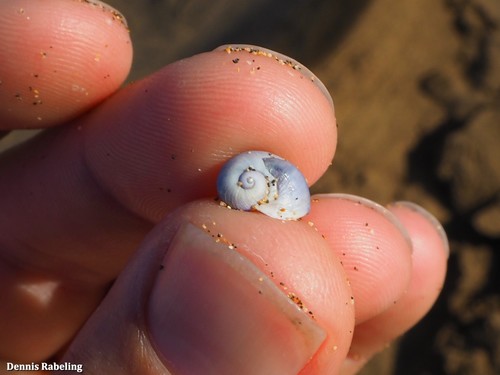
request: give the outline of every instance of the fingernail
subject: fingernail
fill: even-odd
[[[84,3],[96,7],[105,12],[108,12],[112,17],[112,19],[117,21],[121,23],[124,27],[128,29],[128,25],[126,19],[123,14],[113,7],[99,0],[76,0]]]
[[[153,344],[168,369],[175,373],[192,374],[297,374],[314,355],[326,337],[326,333],[318,324],[287,297],[265,274],[246,258],[226,244],[216,241],[202,230],[191,224],[185,224],[176,234],[164,258],[162,267],[155,281],[149,303],[148,322]]]
[[[326,197],[330,198],[341,199],[351,201],[368,208],[378,213],[383,216],[396,227],[400,231],[403,236],[405,240],[409,245],[412,250],[413,248],[410,236],[407,230],[400,221],[390,210],[383,206],[377,203],[366,198],[354,195],[341,193],[333,193],[331,194],[318,194],[313,197],[317,198]]]
[[[443,244],[443,247],[448,258],[450,252],[448,239],[445,231],[443,227],[439,221],[428,211],[422,207],[412,202],[404,201],[398,201],[388,205],[389,209],[401,207],[405,208],[419,215],[429,222],[433,228],[434,228]]]
[[[242,52],[247,52],[256,55],[262,55],[274,59],[279,63],[290,67],[290,68],[300,72],[303,76],[311,81],[323,94],[327,99],[332,107],[334,107],[332,98],[327,88],[315,74],[301,63],[281,53],[268,49],[252,45],[224,45],[215,49],[215,51],[226,51],[227,53]]]

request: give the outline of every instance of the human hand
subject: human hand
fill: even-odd
[[[355,372],[373,355],[422,318],[436,299],[445,276],[447,252],[446,238],[439,224],[421,209],[403,202],[384,208],[363,198],[337,194],[314,197],[311,213],[299,222],[283,222],[258,214],[229,210],[214,203],[216,174],[225,160],[240,152],[258,148],[278,154],[298,166],[312,185],[325,171],[335,152],[336,136],[335,117],[328,93],[304,70],[280,62],[281,57],[219,49],[171,64],[154,75],[119,90],[131,66],[132,50],[128,33],[118,12],[88,1],[55,0],[28,3],[12,0],[0,2],[0,129],[54,128],[0,158],[0,277],[3,297],[0,319],[0,357],[5,363],[24,364],[58,361],[82,365],[86,374],[159,374],[163,373],[198,374],[330,374]]]

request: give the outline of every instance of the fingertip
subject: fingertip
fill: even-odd
[[[87,163],[100,184],[128,209],[156,223],[168,211],[189,201],[215,195],[216,175],[223,163],[231,157],[244,151],[259,150],[270,152],[284,158],[298,167],[310,184],[314,183],[329,166],[335,150],[336,138],[335,118],[333,109],[321,91],[294,69],[271,58],[246,51],[232,52],[212,51],[175,62],[149,77],[126,88],[102,105],[83,127]]]
[[[400,221],[404,224],[407,229],[413,233],[412,240],[414,246],[421,247],[420,241],[424,241],[432,243],[436,250],[444,252],[447,259],[449,256],[449,244],[447,235],[441,223],[428,211],[422,207],[412,202],[404,201],[399,201],[388,205],[388,209],[397,216]]]
[[[337,131],[333,101],[327,89],[309,69],[288,56],[262,47],[250,45],[233,45],[231,46],[222,46],[209,53],[217,63],[226,67],[221,73],[224,80],[237,82],[226,89],[229,93],[234,93],[235,98],[240,98],[245,100],[235,102],[237,107],[249,106],[250,111],[247,124],[240,124],[244,128],[254,128],[257,134],[261,135],[256,141],[262,144],[269,144],[266,149],[273,148],[272,152],[285,155],[287,159],[298,165],[307,172],[312,184],[321,176],[333,157],[337,139]],[[290,134],[290,140],[280,141],[280,134],[283,128]],[[309,154],[303,151],[309,149]]]
[[[131,41],[123,16],[115,10],[99,2],[57,0],[38,2],[21,2],[13,0],[7,0],[0,3],[0,86],[0,129],[27,128],[39,128],[53,126],[84,112],[111,94],[123,83],[130,69],[132,57]]]
[[[313,196],[310,216],[306,217],[325,237],[331,248],[337,255],[341,261],[351,285],[355,299],[356,319],[357,324],[370,319],[388,308],[403,295],[410,281],[411,273],[411,244],[407,231],[392,213],[382,206],[362,197],[345,194],[324,194]]]
[[[286,65],[301,73],[304,77],[312,82],[323,94],[332,107],[334,108],[333,100],[327,88],[315,74],[305,66],[296,60],[283,54],[266,48],[253,45],[242,45],[239,44],[235,45],[223,45],[218,47],[213,51],[223,51],[229,54],[240,52],[247,52],[256,55],[264,56],[276,60],[279,64]]]
[[[399,201],[388,206],[389,210],[398,218],[405,227],[410,235],[414,251],[412,255],[413,262],[412,273],[412,279],[407,292],[399,304],[407,308],[404,312],[406,329],[418,322],[431,308],[441,292],[445,279],[449,254],[449,245],[447,236],[441,224],[429,211],[414,203]]]
[[[225,237],[212,237],[208,229],[199,228],[191,224],[184,224],[177,232],[162,262],[162,271],[156,279],[149,302],[148,321],[152,339],[157,351],[169,366],[179,372],[196,374],[207,373],[207,361],[219,373],[274,373],[278,374],[297,373],[311,358],[326,338],[326,332],[319,324],[301,311],[273,281],[269,274],[261,270],[246,257],[240,254],[233,245],[225,243]]]
[[[285,296],[299,306],[301,310],[325,330],[327,334],[326,340],[300,374],[334,373],[341,363],[341,358],[345,355],[353,333],[354,315],[354,307],[352,303],[352,293],[343,268],[322,237],[306,223],[299,221],[283,221],[274,219],[258,213],[231,210],[208,201],[198,201],[183,207],[179,212],[182,218],[205,230],[217,240],[222,233],[221,242],[235,245],[237,251],[249,259],[266,274]]]

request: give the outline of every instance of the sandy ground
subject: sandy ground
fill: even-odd
[[[135,61],[130,80],[138,79],[172,61],[228,43],[247,43],[261,45],[284,53],[302,62],[314,71],[330,90],[335,102],[340,134],[338,152],[331,168],[314,188],[315,192],[346,192],[363,195],[383,203],[403,199],[417,202],[432,212],[444,223],[451,242],[449,273],[441,298],[426,319],[390,348],[373,360],[363,374],[468,374],[481,375],[500,374],[500,149],[500,2],[496,0],[421,0],[417,2],[381,0],[330,1],[326,0],[242,0],[237,2],[228,0],[109,0],[110,4],[121,10],[128,20],[135,48]]]

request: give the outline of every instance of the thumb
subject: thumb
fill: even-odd
[[[273,272],[264,271],[238,248],[230,241],[232,224],[243,219],[240,215],[252,217],[247,225],[252,226],[256,220],[269,220],[258,215],[236,212],[208,203],[201,206],[206,209],[202,217],[216,229],[213,233],[197,219],[179,218],[178,212],[155,228],[143,244],[138,254],[117,281],[102,304],[81,331],[64,356],[63,361],[83,365],[86,374],[118,373],[127,374],[284,374],[296,374],[306,367],[321,367],[322,348],[328,343],[327,336],[332,335],[331,322],[321,322],[322,318],[313,319],[303,305],[290,297],[273,277]],[[352,326],[352,313],[344,317],[340,331],[345,331],[346,323]],[[344,273],[329,269],[338,274],[338,281],[344,283]],[[339,341],[348,341],[351,337],[345,332],[343,340],[334,332]],[[290,223],[294,226],[308,227],[302,223]],[[278,226],[283,227],[283,223],[269,219]],[[307,253],[308,249],[303,248],[294,250]],[[258,237],[265,231],[253,231]],[[321,241],[310,244],[316,248]],[[225,222],[220,214],[229,218]],[[294,232],[302,232],[295,227]]]

